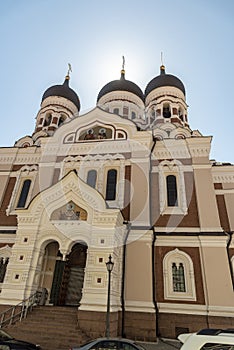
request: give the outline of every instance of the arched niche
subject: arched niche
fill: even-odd
[[[81,131],[79,136],[79,140],[89,141],[92,140],[96,140],[101,139],[99,140],[108,139],[112,139],[113,137],[113,131],[112,129],[108,127],[104,127],[100,125],[97,125],[93,126]]]
[[[87,211],[82,208],[76,204],[72,201],[71,201],[56,210],[51,214],[51,220],[80,220],[87,221]]]

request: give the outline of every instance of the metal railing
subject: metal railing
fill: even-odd
[[[22,319],[27,317],[28,312],[32,311],[33,307],[37,305],[43,305],[45,301],[46,295],[46,290],[42,289],[42,291],[37,291],[28,298],[13,306],[1,313],[0,314],[0,328],[10,325],[18,321],[22,321]]]

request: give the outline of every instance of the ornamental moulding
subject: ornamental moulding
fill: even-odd
[[[99,217],[95,216],[93,220],[93,223],[100,224],[100,225],[103,224],[109,225],[110,224],[115,224],[116,222],[116,217],[108,217],[104,216],[106,217],[101,216]]]
[[[64,155],[64,154],[68,155],[87,154],[94,154],[101,153],[105,154],[110,152],[110,148],[112,149],[113,153],[120,153],[118,152],[125,153],[130,151],[130,149],[128,143],[127,144],[125,140],[118,139],[120,140],[106,140],[103,142],[93,142],[88,144],[88,142],[84,143],[84,141],[78,141],[77,143],[73,144],[68,144],[68,143],[61,146],[57,155]],[[69,149],[68,151],[68,147],[69,145]]]
[[[213,182],[216,183],[234,183],[234,173],[233,175],[229,175],[224,174],[220,175],[215,175],[211,176],[213,177]]]
[[[36,222],[40,219],[37,216],[33,217],[27,217],[29,216],[25,217],[19,216],[17,217],[18,221],[18,224],[33,224],[38,223]]]
[[[15,156],[0,156],[0,162],[3,164],[12,164],[14,161],[15,160]]]
[[[141,99],[134,94],[130,92],[120,92],[114,91],[110,93],[101,97],[101,102],[100,104],[102,105],[106,103],[110,103],[115,102],[113,103],[119,102],[115,100],[126,100],[134,105],[134,104],[138,107],[140,101],[141,107],[144,107],[143,101],[141,101]],[[128,95],[131,95],[131,99],[129,99]],[[111,113],[112,115],[112,112],[107,112],[106,110],[106,113]]]
[[[40,162],[41,155],[21,155],[17,156],[17,157],[15,161],[15,163],[22,164],[35,164]],[[0,160],[1,162],[1,158]]]
[[[153,156],[155,157],[152,159],[163,159],[180,158],[188,158],[188,154],[187,150],[155,150]]]
[[[190,152],[193,157],[205,157],[209,156],[210,151],[210,147],[206,147],[208,148],[189,148],[189,150]]]

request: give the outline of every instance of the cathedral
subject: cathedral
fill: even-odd
[[[100,336],[105,328],[107,304],[109,298],[110,335],[153,341],[159,336],[174,338],[180,333],[196,331],[202,328],[234,328],[234,165],[215,161],[209,158],[212,138],[190,128],[185,86],[177,76],[168,74],[164,65],[143,90],[125,76],[124,63],[118,79],[107,83],[97,94],[96,106],[87,113],[80,113],[81,105],[78,94],[70,86],[70,68],[63,83],[49,87],[42,95],[41,104],[35,120],[35,128],[32,135],[23,136],[12,146],[0,148],[0,310],[19,303],[41,289],[46,292],[45,305],[53,310],[53,306],[77,307],[77,315],[80,328],[86,332]],[[108,273],[106,263],[109,259],[112,263],[113,271]]]

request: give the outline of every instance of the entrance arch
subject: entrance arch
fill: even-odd
[[[54,270],[53,280],[50,295],[50,301],[53,305],[68,306],[72,306],[79,305],[82,295],[84,277],[86,261],[87,253],[87,246],[83,243],[76,243],[73,247],[69,255],[67,256],[66,261],[63,261],[61,253],[58,251],[55,265]]]

